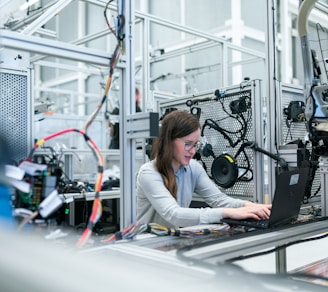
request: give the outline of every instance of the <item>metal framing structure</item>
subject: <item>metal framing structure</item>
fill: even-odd
[[[191,263],[194,260],[202,260],[205,262],[215,264],[219,262],[223,263],[228,260],[234,258],[271,247],[275,246],[278,247],[282,245],[290,243],[292,238],[294,242],[298,240],[317,235],[319,235],[326,230],[327,223],[325,219],[324,221],[314,222],[282,229],[278,230],[272,230],[269,232],[261,232],[252,234],[252,232],[246,236],[241,238],[224,241],[220,240],[217,243],[201,244],[183,252],[186,260],[189,259]],[[277,250],[276,255],[276,273],[284,273],[287,271],[286,260],[286,247]]]
[[[43,39],[43,38],[33,36],[29,36],[16,32],[9,31],[5,30],[0,30],[0,45],[7,48],[12,49],[19,49],[25,51],[36,53],[48,56],[52,56],[67,59],[87,62],[98,65],[107,66],[111,56],[110,54],[102,51],[88,48],[80,47],[73,45],[57,41]],[[122,64],[117,66],[122,67]]]
[[[134,1],[121,1],[123,12],[125,16],[126,29],[125,54],[117,65],[120,71],[121,81],[120,103],[124,110],[120,116],[121,130],[121,170],[124,175],[121,191],[121,228],[133,223],[135,216],[134,198],[135,194],[134,158],[135,139],[131,137],[129,122],[129,115],[134,113],[134,86],[135,82],[134,67],[135,61],[134,48],[134,36],[135,22],[142,22],[143,38],[143,80],[145,96],[151,96],[150,83],[150,64],[162,60],[162,56],[150,58],[148,45],[150,41],[150,24],[156,24],[191,34],[197,38],[192,44],[182,44],[180,48],[168,49],[166,58],[183,55],[186,51],[194,51],[213,46],[221,46],[223,53],[221,57],[223,66],[222,76],[226,76],[225,71],[228,66],[227,61],[227,55],[230,50],[235,50],[251,56],[253,60],[265,60],[265,55],[258,52],[237,46],[220,38],[196,29],[168,21],[152,15],[135,11]],[[80,46],[92,40],[105,36],[108,32],[107,30],[86,35],[70,44],[38,37],[32,34],[46,35],[53,34],[41,27],[55,15],[57,11],[69,5],[72,1],[61,1],[53,2],[39,11],[21,21],[16,22],[11,28],[12,31],[6,30],[1,30],[0,41],[1,46],[10,49],[16,49],[37,54],[30,59],[32,65],[44,66],[42,59],[47,56],[83,62],[106,67],[111,57],[109,53],[103,51]],[[85,0],[84,2],[94,5],[104,7],[106,1]],[[117,11],[117,5],[110,4],[109,9]],[[55,66],[66,68],[68,65],[56,63]],[[45,65],[49,66],[51,62],[46,61]],[[40,90],[43,90],[41,85]]]
[[[144,75],[145,85],[148,87],[151,79],[149,74],[150,70],[150,63],[159,62],[171,58],[199,50],[215,46],[219,46],[223,53],[220,59],[221,66],[222,86],[228,86],[227,75],[227,68],[229,67],[228,60],[228,51],[236,51],[247,54],[252,57],[251,60],[243,61],[246,63],[251,61],[252,62],[259,60],[265,60],[265,54],[233,44],[219,37],[194,28],[178,24],[146,13],[136,12],[136,17],[142,19],[144,36],[143,45],[144,50],[143,55],[144,60],[143,65],[145,70]],[[148,44],[150,43],[149,28],[150,24],[156,24],[190,34],[198,38],[192,41],[192,44],[184,43],[181,44],[180,48],[167,49],[164,55],[149,58],[149,53]],[[145,88],[145,92],[149,92],[149,88]],[[169,76],[168,78],[173,78]]]
[[[229,103],[239,99],[243,94],[247,94],[249,98],[247,101],[249,108],[245,116],[249,115],[247,122],[247,130],[245,134],[245,141],[255,141],[258,147],[264,149],[265,147],[264,134],[263,97],[261,80],[254,80],[237,85],[218,89],[222,95],[218,101],[212,92],[206,92],[190,95],[180,99],[160,102],[158,112],[164,114],[166,109],[174,108],[181,109],[193,112],[193,109],[199,109],[201,112],[199,120],[202,126],[207,119],[214,120],[228,131],[233,132],[239,130],[240,124],[235,121],[234,115],[225,111],[229,109]],[[223,191],[231,196],[263,203],[265,201],[264,196],[266,188],[266,178],[263,154],[253,150],[245,150],[247,158],[243,156],[236,159],[239,167],[245,164],[245,160],[249,159],[251,168],[253,172],[253,179],[247,182],[237,181],[234,186]],[[209,132],[203,131],[212,146],[216,156],[222,153],[228,153],[234,156],[241,145],[239,144],[233,149],[220,133],[211,130],[211,137],[208,136]],[[207,172],[211,177],[211,166],[213,162],[213,157],[207,158],[203,156],[202,161],[206,166]],[[193,105],[190,107],[186,106],[189,100]],[[230,139],[234,140],[235,136]],[[222,102],[222,109],[220,106]]]
[[[298,140],[304,142],[307,138],[307,131],[305,122],[303,121],[296,122],[288,121],[284,109],[288,108],[289,104],[292,102],[305,102],[304,97],[304,89],[300,86],[299,86],[277,82],[277,89],[270,101],[270,114],[271,118],[270,129],[270,140],[271,142],[269,146],[270,152],[276,154],[287,162],[289,167],[292,168],[297,166],[297,148],[290,144],[296,143]],[[324,216],[327,203],[325,201],[325,188],[326,182],[325,173],[326,169],[325,165],[325,161],[323,158],[321,165],[316,172],[311,191],[312,195],[316,194],[315,196],[311,197],[306,205],[321,205]],[[272,181],[270,192],[274,194],[274,189],[276,178],[277,163],[270,161],[269,164],[269,180]],[[319,187],[321,191],[318,192]],[[308,148],[312,146],[307,146]]]
[[[284,114],[284,108],[287,107],[290,101],[300,101],[304,100],[303,89],[299,86],[294,85],[275,82],[275,87],[270,99],[269,109],[269,120],[271,121],[269,125],[270,134],[270,138],[269,151],[272,153],[279,153],[279,147],[295,139],[301,139],[305,137],[306,131],[304,123],[295,123],[291,125],[290,133],[288,133],[286,122],[286,117]],[[277,164],[272,161],[269,164],[270,172],[270,176],[269,178],[272,182],[271,186],[275,186],[275,171]],[[273,193],[275,189],[271,189],[271,193]]]
[[[107,66],[111,57],[109,53],[104,52],[56,41],[46,40],[42,38],[31,36],[27,36],[20,33],[1,30],[0,35],[0,43],[1,47],[13,49],[18,49],[23,51],[32,52],[48,56],[52,56],[72,60],[87,62],[100,65]],[[133,44],[133,24],[134,10],[133,1],[124,1],[122,13],[125,15],[127,25],[126,29],[126,33],[128,37],[125,46],[125,56],[117,67],[121,69],[122,83],[122,88],[121,97],[122,105],[125,111],[121,111],[120,119],[122,126],[122,132],[125,133],[124,128],[126,117],[131,114],[134,106],[134,86],[132,86],[134,79],[134,72],[132,68],[134,63]],[[121,168],[123,175],[123,183],[120,191],[121,207],[121,227],[129,225],[133,222],[135,214],[134,192],[135,179],[133,170],[135,167],[135,161],[134,157],[135,153],[135,141],[129,138],[124,133],[121,137],[121,146]],[[29,31],[35,31],[40,23],[37,21],[38,25]],[[131,98],[123,98],[122,96]],[[29,115],[32,117],[32,113]]]
[[[136,11],[134,1],[122,1],[123,12],[126,17],[126,53],[121,59],[117,66],[120,71],[122,89],[120,93],[121,104],[124,109],[120,118],[122,129],[121,141],[122,161],[121,170],[126,175],[122,194],[126,197],[122,205],[129,209],[128,214],[122,218],[122,227],[134,221],[134,188],[135,178],[133,174],[133,160],[135,141],[131,139],[128,115],[134,114],[134,91],[135,77],[134,70],[135,62],[143,64],[143,90],[145,98],[143,108],[149,111],[154,110],[154,104],[153,93],[151,89],[150,65],[165,59],[183,55],[187,52],[218,46],[222,52],[220,59],[222,64],[221,71],[223,88],[227,86],[227,67],[249,62],[263,61],[267,68],[267,72],[263,87],[268,97],[269,119],[273,121],[276,117],[273,110],[275,101],[273,97],[278,87],[276,83],[276,72],[272,71],[277,66],[275,56],[276,50],[274,24],[274,1],[266,1],[266,12],[267,16],[266,35],[267,39],[265,53],[261,53],[235,45],[218,37],[203,31],[162,19],[153,15]],[[31,65],[51,66],[51,62],[39,61],[45,56],[50,56],[89,63],[106,67],[111,57],[109,53],[99,50],[79,46],[107,35],[109,30],[100,30],[83,36],[69,44],[38,37],[32,34],[38,34],[42,36],[56,36],[56,32],[43,29],[42,26],[54,16],[58,10],[63,9],[73,1],[60,0],[52,2],[41,10],[15,23],[9,28],[14,31],[0,30],[0,46],[11,49],[18,49],[29,52],[39,54],[31,58]],[[164,56],[150,56],[149,48],[151,24],[155,24],[195,36],[192,43],[182,42],[180,46],[169,48]],[[136,60],[134,49],[134,32],[136,23],[141,23],[142,31],[142,60]],[[233,51],[237,51],[251,57],[248,59],[228,64],[228,54]],[[319,2],[316,6],[318,10],[314,16],[326,21],[324,17],[327,12],[327,7]],[[280,7],[282,12],[291,11],[297,14],[297,8],[292,0]],[[106,1],[98,0],[81,0],[81,2],[101,7],[105,7]],[[282,51],[283,59],[288,60],[287,51]],[[269,185],[274,185],[274,179],[270,175]],[[111,4],[108,9],[117,10],[117,6]],[[286,48],[286,30],[282,40]],[[59,67],[67,68],[66,64],[53,64]],[[76,79],[81,78],[76,72]],[[287,71],[282,75],[288,75]],[[292,16],[288,15],[289,21]],[[42,89],[42,84],[38,88]]]

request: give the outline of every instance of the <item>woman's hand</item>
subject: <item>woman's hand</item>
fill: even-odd
[[[258,204],[250,202],[246,202],[244,206],[245,207],[235,208],[224,208],[223,213],[223,218],[230,218],[240,220],[238,219],[243,219],[252,218],[257,220],[264,219],[268,219],[270,216],[271,208],[272,204]]]

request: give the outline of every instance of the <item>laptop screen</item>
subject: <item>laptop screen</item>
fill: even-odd
[[[308,180],[308,175],[309,171],[308,168],[301,168],[299,169],[291,170],[280,173],[277,178],[276,183],[276,187],[274,196],[272,204],[272,208],[270,217],[269,222],[269,226],[279,225],[290,222],[291,220],[296,219],[299,213],[302,202],[304,198],[306,188]]]

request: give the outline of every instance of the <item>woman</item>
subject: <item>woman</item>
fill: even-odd
[[[200,145],[199,141],[201,132],[199,121],[196,117],[186,111],[176,110],[166,115],[162,121],[159,137],[154,142],[153,154],[154,160],[146,163],[140,168],[137,179],[137,220],[142,223],[156,223],[168,227],[184,227],[202,224],[219,223],[222,218],[246,219],[244,218],[265,219],[269,218],[271,205],[258,204],[230,197],[221,192],[216,185],[212,182],[203,168],[198,162],[192,159]],[[193,193],[198,194],[211,208],[189,208]]]

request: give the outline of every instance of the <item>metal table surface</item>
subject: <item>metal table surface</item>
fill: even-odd
[[[276,251],[276,273],[282,273],[286,272],[286,250],[285,245],[303,239],[322,234],[328,231],[328,222],[327,218],[322,220],[297,224],[297,225],[276,229],[251,232],[245,234],[233,236],[224,241],[220,240],[216,241],[206,242],[202,244],[184,247],[177,250],[177,255],[192,262],[194,260],[215,264],[220,263],[248,254],[261,251],[267,248],[282,247]]]

